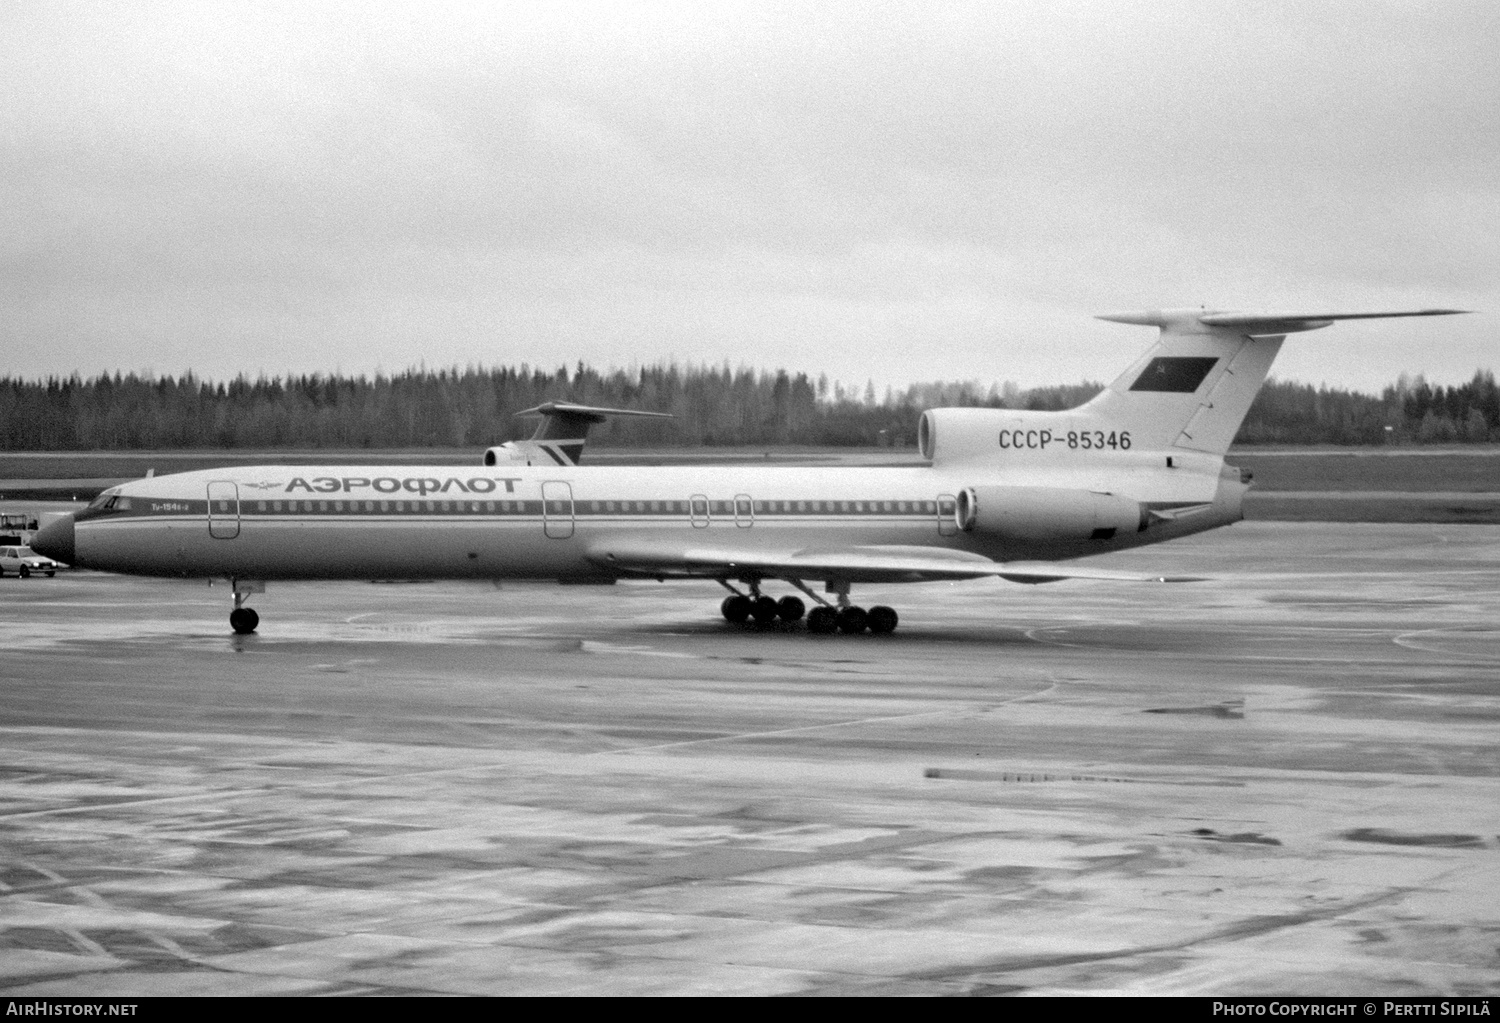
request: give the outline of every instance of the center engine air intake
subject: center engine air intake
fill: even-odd
[[[1012,540],[1036,540],[1057,541],[1113,538],[1117,533],[1144,530],[1148,520],[1147,511],[1141,503],[1119,495],[1072,489],[998,486],[965,488],[957,495],[955,520],[961,530]]]

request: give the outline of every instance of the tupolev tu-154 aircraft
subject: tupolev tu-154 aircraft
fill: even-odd
[[[233,593],[232,629],[252,633],[260,620],[245,600],[274,579],[550,579],[573,583],[611,583],[619,579],[712,579],[730,591],[720,609],[731,622],[799,622],[807,607],[795,594],[773,599],[762,587],[779,580],[814,601],[805,623],[810,632],[889,633],[899,619],[892,607],[859,608],[849,599],[852,584],[1000,578],[1028,584],[1075,579],[1171,582],[1187,579],[1097,569],[1072,563],[1080,558],[1169,540],[1239,521],[1248,483],[1224,456],[1286,336],[1348,319],[1447,315],[1462,311],[1438,309],[1376,313],[1248,314],[1199,308],[1105,315],[1100,319],[1160,328],[1156,344],[1102,393],[1066,412],[944,407],[922,413],[917,440],[929,466],[908,468],[806,467],[586,467],[579,464],[587,429],[607,415],[643,413],[555,403],[527,411],[543,419],[533,438],[491,448],[473,470],[411,466],[262,466],[161,475],[110,488],[82,511],[48,525],[32,541],[36,552],[76,566],[130,574],[228,579]]]

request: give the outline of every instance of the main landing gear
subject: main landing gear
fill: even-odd
[[[882,605],[876,605],[867,610],[854,604],[836,609],[830,606],[820,606],[808,615],[808,631],[814,633],[829,634],[837,632],[852,636],[867,631],[875,635],[893,633],[900,619],[894,608]]]
[[[742,594],[724,580],[719,580],[732,594],[721,603],[721,612],[726,620],[735,624],[744,624],[753,620],[757,626],[769,626],[778,621],[791,625],[805,617],[808,633],[856,635],[867,631],[876,635],[892,633],[900,620],[897,612],[888,606],[877,605],[867,610],[849,603],[848,586],[829,586],[830,591],[836,593],[839,603],[837,607],[828,603],[797,580],[788,580],[818,603],[809,613],[802,599],[792,596],[776,599],[760,594],[758,580],[749,582],[750,594]]]
[[[736,593],[726,598],[721,605],[721,612],[726,620],[740,625],[752,619],[759,625],[769,625],[779,620],[789,624],[801,620],[805,612],[805,603],[797,597],[787,596],[778,600],[764,595],[750,596]]]

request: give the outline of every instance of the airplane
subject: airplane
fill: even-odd
[[[230,627],[240,635],[256,631],[260,616],[245,603],[271,580],[540,579],[579,584],[611,584],[621,579],[713,579],[729,591],[719,609],[730,623],[805,622],[809,633],[891,633],[900,619],[890,606],[859,607],[850,599],[852,585],[997,578],[1031,584],[1077,579],[1180,583],[1197,577],[1126,573],[1071,563],[1081,558],[1166,541],[1237,522],[1249,480],[1223,459],[1287,334],[1326,327],[1339,320],[1452,315],[1464,310],[1434,309],[1370,313],[1246,313],[1195,308],[1109,314],[1103,320],[1160,328],[1156,343],[1098,396],[1070,411],[934,408],[920,416],[917,444],[929,464],[915,467],[587,466],[579,464],[588,428],[608,416],[642,413],[555,402],[526,411],[543,419],[534,437],[488,449],[481,466],[259,466],[161,475],[109,488],[83,510],[48,524],[32,541],[36,552],[75,566],[127,574],[228,579],[233,596]],[[779,580],[812,600],[812,611],[796,594],[773,598],[762,587]]]

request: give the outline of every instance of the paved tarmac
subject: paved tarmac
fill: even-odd
[[[226,589],[80,573],[0,583],[0,778],[0,988],[10,995],[426,993],[519,994],[815,993],[1496,994],[1500,984],[1500,526],[1246,524],[1107,560],[1113,566],[1212,574],[1214,581],[1174,586],[1074,582],[1031,588],[996,582],[856,589],[863,603],[891,602],[904,616],[895,636],[851,638],[727,627],[713,585],[533,586],[286,584],[257,597],[261,634],[231,637]]]

